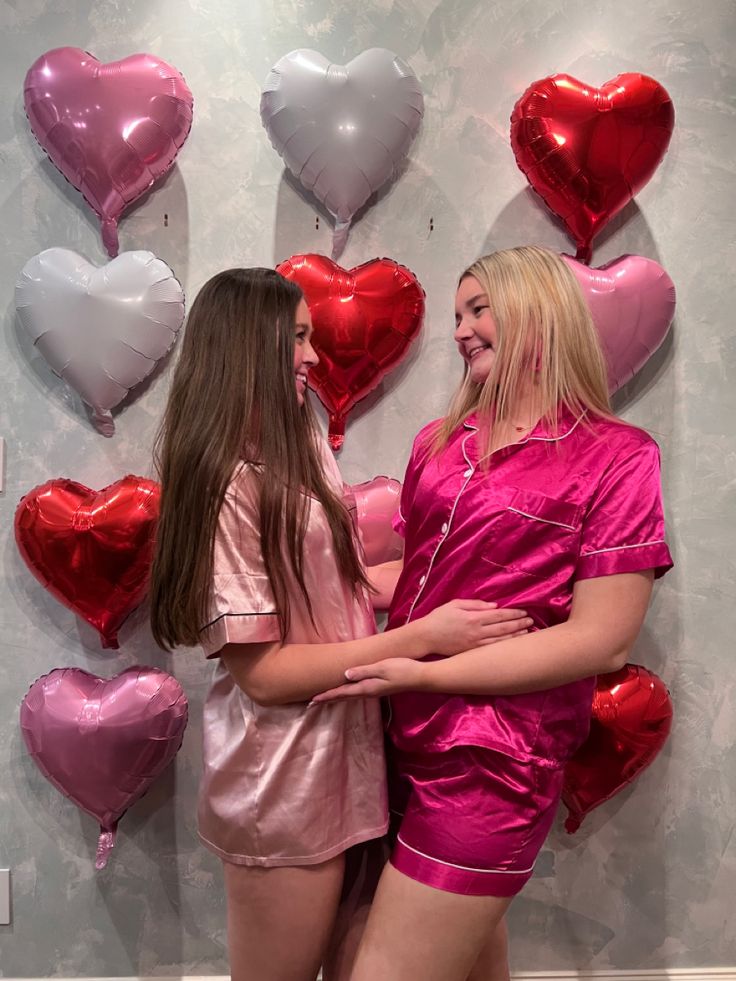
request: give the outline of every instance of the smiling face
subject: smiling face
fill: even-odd
[[[488,377],[492,369],[498,345],[498,332],[490,310],[489,299],[484,289],[476,278],[469,275],[462,280],[457,291],[455,305],[455,328],[454,337],[461,355],[468,366],[471,381],[477,384],[483,384]]]
[[[312,325],[310,313],[306,302],[303,298],[299,303],[296,313],[294,359],[294,369],[297,397],[299,405],[303,405],[307,386],[309,369],[319,363],[319,358],[311,343]]]

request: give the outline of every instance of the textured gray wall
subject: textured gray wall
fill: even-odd
[[[569,249],[568,239],[528,191],[508,145],[508,118],[515,99],[532,80],[561,70],[597,85],[623,71],[644,71],[663,83],[676,103],[677,125],[670,152],[649,186],[597,242],[594,265],[630,251],[658,259],[678,285],[679,306],[674,336],[619,400],[624,415],[655,432],[662,446],[667,509],[676,569],[659,586],[635,655],[671,684],[678,719],[668,749],[636,786],[591,816],[576,837],[566,837],[558,822],[532,881],[511,914],[516,969],[688,967],[736,963],[733,882],[736,873],[733,650],[736,363],[730,283],[734,266],[734,7],[723,0],[681,6],[673,0],[530,4],[515,0],[272,0],[271,4],[233,0],[12,0],[0,10],[3,52],[0,61],[0,291],[4,315],[0,364],[0,434],[7,439],[7,487],[0,499],[3,591],[0,600],[0,866],[13,869],[13,925],[0,927],[0,976],[224,974],[223,892],[217,863],[197,844],[194,829],[200,708],[208,671],[197,651],[168,657],[156,651],[141,620],[123,630],[120,653],[101,652],[93,632],[43,592],[21,564],[12,539],[12,514],[22,492],[61,474],[98,488],[129,472],[150,474],[149,449],[167,392],[167,370],[117,415],[117,435],[108,441],[94,433],[75,399],[28,349],[13,320],[13,284],[27,258],[48,246],[69,246],[96,262],[104,261],[95,218],[44,157],[25,123],[21,85],[28,65],[44,50],[66,44],[87,48],[104,60],[150,50],[180,68],[195,94],[195,125],[173,173],[121,222],[121,249],[149,248],[174,267],[190,297],[217,270],[235,264],[271,264],[295,252],[329,250],[329,229],[291,185],[259,124],[259,90],[271,64],[294,47],[314,46],[339,63],[374,45],[391,47],[410,62],[425,86],[427,115],[405,175],[372,206],[350,235],[345,265],[388,254],[415,270],[428,294],[425,334],[410,360],[352,414],[341,464],[351,483],[381,473],[401,476],[413,433],[442,410],[460,372],[451,341],[453,283],[464,262],[494,248],[530,242]],[[94,872],[95,826],[44,780],[23,751],[17,724],[18,704],[33,679],[55,666],[74,665],[108,676],[139,660],[164,667],[182,680],[192,704],[192,722],[176,765],[124,819],[108,870]]]

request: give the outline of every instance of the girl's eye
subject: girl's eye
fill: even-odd
[[[475,316],[478,316],[483,310],[488,309],[487,305],[480,305],[473,308],[473,312]]]

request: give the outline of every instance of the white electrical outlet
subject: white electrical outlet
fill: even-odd
[[[10,924],[10,869],[0,869],[0,924]]]

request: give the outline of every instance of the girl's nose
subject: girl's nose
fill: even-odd
[[[454,338],[457,342],[468,339],[472,336],[473,332],[469,325],[462,318],[456,325],[454,333]]]
[[[307,341],[304,347],[303,354],[303,362],[311,366],[316,366],[319,362],[319,357],[316,351],[312,345],[311,341]]]

